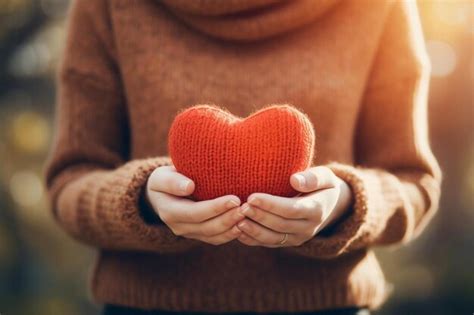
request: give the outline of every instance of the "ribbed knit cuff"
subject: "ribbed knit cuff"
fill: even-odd
[[[371,211],[373,200],[368,197],[368,187],[380,184],[373,181],[374,178],[370,176],[364,176],[363,172],[352,166],[335,163],[327,165],[336,175],[347,183],[352,190],[354,201],[351,208],[345,216],[327,231],[319,234],[307,242],[297,247],[291,247],[285,248],[285,250],[303,255],[312,257],[329,258],[340,255],[349,250],[352,246],[368,241],[373,234],[373,230],[376,230],[379,219],[376,211]]]
[[[112,249],[121,249],[155,251],[178,251],[193,245],[194,241],[177,236],[164,224],[150,225],[144,220],[140,210],[140,196],[149,176],[156,167],[170,164],[169,158],[164,157],[139,160],[133,160],[114,170],[110,171],[100,170],[85,175],[76,182],[72,183],[72,187],[64,187],[68,190],[66,200],[71,200],[71,194],[75,197],[71,208],[71,204],[65,206],[66,211],[62,210],[59,218],[76,237],[95,246]]]

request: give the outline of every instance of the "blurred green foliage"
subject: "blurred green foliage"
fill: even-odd
[[[88,272],[93,262],[94,251],[72,240],[56,225],[49,211],[43,184],[43,167],[52,138],[55,90],[54,77],[65,36],[64,24],[68,0],[0,0],[0,313],[8,315],[98,314],[100,307],[91,303],[87,291]],[[443,194],[439,212],[425,233],[414,242],[402,248],[381,248],[376,251],[382,261],[388,280],[395,286],[392,298],[377,314],[471,314],[474,310],[474,227],[474,120],[472,91],[474,74],[473,49],[473,5],[471,1],[427,1],[418,1],[433,71],[430,96],[430,132],[432,145],[444,172]]]

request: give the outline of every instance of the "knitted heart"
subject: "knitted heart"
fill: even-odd
[[[251,193],[262,192],[282,196],[293,196],[298,193],[290,186],[289,178],[292,174],[310,167],[313,157],[315,136],[312,124],[305,115],[290,105],[276,105],[264,108],[243,119],[215,106],[197,105],[186,110],[177,115],[170,129],[168,143],[170,156],[177,171],[195,181],[195,190],[192,196],[194,200],[204,200],[230,194],[236,195],[244,202]]]

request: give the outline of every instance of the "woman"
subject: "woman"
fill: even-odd
[[[377,308],[387,297],[388,287],[371,247],[408,242],[421,232],[437,208],[441,175],[427,140],[426,111],[429,67],[415,5],[409,1],[217,0],[104,0],[75,2],[71,10],[67,43],[60,75],[57,137],[46,174],[55,216],[68,233],[100,250],[91,285],[95,300],[106,305],[105,314],[160,314],[168,312],[311,312],[318,314],[355,314],[361,310]],[[268,104],[291,103],[304,111],[316,127],[318,153],[313,168],[291,176],[290,183],[303,194],[290,199],[256,192],[246,201],[230,195],[194,203],[188,199],[196,184],[174,169],[167,155],[167,132],[176,113],[187,106],[205,103],[217,104],[242,117]]]

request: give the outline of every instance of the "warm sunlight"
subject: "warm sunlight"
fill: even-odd
[[[107,303],[172,309],[191,307],[222,307],[226,310],[318,310],[343,305],[362,307],[381,302],[383,293],[391,293],[385,304],[370,314],[471,314],[474,279],[473,229],[474,189],[474,2],[470,0],[418,0],[405,19],[412,26],[421,22],[424,42],[402,22],[392,28],[395,39],[404,39],[431,64],[430,78],[408,77],[413,63],[409,53],[379,48],[369,52],[376,29],[386,25],[378,10],[384,0],[361,2],[357,0],[295,1],[285,6],[277,0],[245,1],[239,0],[226,2],[183,0],[93,0],[68,23],[70,3],[89,0],[0,0],[0,315],[100,314]],[[282,213],[291,208],[305,214],[317,208],[330,208],[324,224],[315,225],[321,214],[291,220],[306,220],[315,234],[303,238],[299,231],[260,230],[274,242],[269,245],[255,238],[233,238],[240,246],[227,251],[204,227],[186,234],[180,229],[215,218],[205,213],[197,221],[188,210],[170,214],[159,207],[184,197],[207,200],[225,192],[245,199],[258,188],[288,199],[258,200],[263,210],[274,214],[280,227],[289,225]],[[232,147],[226,142],[240,133],[214,116],[215,109],[205,108],[186,124],[170,127],[178,111],[197,102],[224,103],[234,115],[246,117],[264,105],[295,102],[295,110],[282,107],[271,108]],[[343,191],[329,192],[311,177],[287,177],[310,167],[314,151],[316,164],[328,165],[329,175],[312,174]],[[186,188],[175,194],[163,194],[164,179],[192,174],[199,185],[194,194],[183,195],[190,183],[181,182],[168,189]],[[383,67],[369,71],[369,54],[386,51]],[[186,238],[221,246],[190,250]],[[165,169],[160,178],[147,173],[169,164],[168,155],[174,155],[174,169]],[[124,172],[122,163],[159,156],[164,159],[128,167]],[[245,211],[248,229],[264,212]],[[141,293],[136,301],[129,297],[131,280]],[[295,190],[295,183],[316,185],[312,191]],[[105,272],[94,278],[94,292],[89,292],[90,272]],[[327,198],[322,205],[317,197],[296,199],[317,192]],[[414,238],[415,225],[426,224],[426,231]],[[105,263],[95,252],[111,247]],[[69,57],[60,76],[59,68],[66,50]],[[373,74],[376,81],[373,90],[365,89]],[[439,189],[437,162],[444,175]],[[170,229],[155,232],[156,221]],[[269,287],[251,296],[265,280]],[[54,107],[61,102],[65,107],[59,116]],[[431,221],[431,210],[437,206],[440,194],[439,209]],[[162,198],[159,203],[149,196],[155,192]],[[360,293],[375,278],[381,281]],[[293,247],[271,251],[290,242]],[[197,298],[202,291],[210,296],[202,300]],[[333,287],[339,280],[346,291]],[[148,178],[158,178],[150,189]],[[265,275],[253,275],[259,267]],[[51,199],[62,207],[53,209]],[[385,276],[387,284],[378,294]],[[103,8],[108,15],[97,17]],[[404,46],[395,40],[394,49]],[[217,273],[221,277],[204,280]]]

